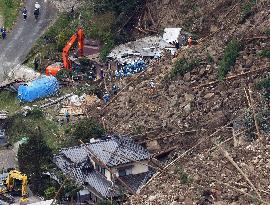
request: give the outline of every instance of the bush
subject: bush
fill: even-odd
[[[266,89],[270,88],[270,76],[268,76],[268,77],[262,80],[256,84],[256,88],[259,90]]]
[[[197,59],[192,59],[194,60],[189,61],[186,59],[182,58],[182,59],[177,60],[173,68],[170,73],[170,78],[173,78],[177,76],[182,76],[187,73],[191,71],[200,64],[201,60]]]
[[[98,124],[95,120],[89,118],[85,118],[78,122],[79,123],[75,125],[75,128],[74,133],[73,133],[77,140],[82,140],[83,142],[87,142],[92,138],[99,138],[103,136],[105,132],[105,131],[102,126]]]
[[[262,57],[265,57],[270,58],[270,49],[265,49],[267,50],[262,51],[259,55]]]
[[[192,178],[186,173],[182,167],[178,166],[176,168],[176,173],[179,174],[179,178],[182,184],[187,184],[191,182],[192,182]]]
[[[236,59],[238,56],[239,52],[241,49],[241,45],[237,40],[233,40],[229,42],[229,43],[225,49],[224,56],[222,60],[220,61],[219,66],[219,79],[223,80],[226,75],[231,69],[232,66],[234,66]]]
[[[270,28],[267,28],[264,32],[265,33],[263,34],[270,35]]]
[[[44,192],[45,199],[48,200],[54,198],[54,197],[56,193],[56,188],[51,186],[52,187],[48,187]]]
[[[256,0],[249,0],[247,3],[242,6],[241,10],[240,23],[244,23],[246,19],[250,17],[253,13],[252,9],[256,4]]]
[[[4,21],[4,26],[8,28],[11,28],[13,24],[16,19],[18,14],[18,10],[20,6],[21,0],[0,0],[0,8],[2,15],[3,13]]]

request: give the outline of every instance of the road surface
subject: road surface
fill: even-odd
[[[22,15],[23,14],[19,13],[19,18],[14,28],[10,34],[9,32],[5,40],[0,39],[0,83],[4,81],[6,74],[13,68],[17,65],[22,63],[29,52],[31,48],[35,42],[43,33],[51,22],[55,19],[57,12],[56,8],[50,4],[50,0],[40,0],[38,1],[41,6],[39,20],[36,22],[33,14],[34,12],[34,5],[37,0],[27,0],[26,7],[28,11],[28,16],[26,21],[23,21]]]

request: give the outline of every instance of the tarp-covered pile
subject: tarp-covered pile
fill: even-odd
[[[18,97],[21,101],[26,102],[31,102],[40,98],[43,98],[51,95],[55,93],[59,88],[59,83],[55,77],[51,76],[42,76],[42,77],[32,81],[26,84],[22,85],[19,86],[18,91]]]
[[[147,66],[143,60],[138,60],[126,65],[122,68],[118,70],[115,71],[115,75],[118,79],[119,78],[130,76],[133,74],[138,73],[146,69]]]

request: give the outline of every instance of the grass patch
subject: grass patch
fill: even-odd
[[[14,115],[9,119],[7,123],[7,127],[6,131],[9,138],[9,142],[13,144],[24,137],[28,137],[29,136],[36,131],[37,127],[40,127],[44,138],[51,149],[55,151],[64,145],[65,141],[61,138],[64,128],[60,127],[56,122],[49,120],[45,118],[42,111],[40,110],[34,109],[31,113],[26,116],[19,114]]]
[[[19,9],[21,5],[22,1],[20,0],[0,0],[0,12],[4,19],[4,26],[9,29],[11,28],[17,17],[19,13]]]
[[[258,54],[262,57],[265,57],[270,58],[270,49],[267,49],[265,50]]]
[[[20,103],[18,99],[16,98],[16,94],[8,91],[1,91],[0,94],[0,110],[4,110],[9,112],[9,115],[11,115],[13,114],[20,109]]]
[[[241,44],[237,40],[233,40],[231,41],[230,41],[225,49],[224,56],[222,60],[220,61],[219,65],[219,69],[218,73],[220,81],[221,80],[223,80],[226,75],[231,69],[234,66],[237,56],[238,58],[239,52],[241,49]]]
[[[171,79],[176,77],[177,76],[182,76],[187,73],[191,71],[199,65],[201,61],[200,59],[194,59],[190,60],[190,61],[184,58],[180,58],[182,59],[178,59],[174,65],[173,68],[170,73],[169,76]]]
[[[246,19],[250,17],[253,13],[252,8],[253,10],[253,8],[256,4],[256,0],[250,0],[242,6],[241,10],[240,23],[244,23]]]

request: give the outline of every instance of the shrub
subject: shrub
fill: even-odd
[[[262,51],[259,55],[262,57],[265,57],[270,58],[270,49],[265,49],[267,50]]]
[[[92,138],[99,138],[103,136],[105,132],[105,131],[101,125],[99,124],[94,120],[90,118],[87,118],[83,119],[76,124],[75,127],[74,133],[73,133],[77,140],[81,140],[85,142]]]
[[[250,17],[253,13],[252,9],[256,4],[256,0],[249,0],[247,3],[242,6],[241,10],[240,23],[244,23],[246,19]]]
[[[268,77],[262,80],[256,84],[256,88],[260,90],[270,88],[270,76],[268,76]]]
[[[54,198],[54,197],[56,193],[56,188],[51,186],[52,187],[48,187],[44,192],[45,199],[48,200]]]
[[[222,60],[220,61],[219,66],[219,77],[222,81],[226,75],[231,69],[232,66],[234,66],[236,59],[238,56],[239,52],[241,49],[241,45],[237,40],[234,40],[230,41],[225,49],[224,56]]]
[[[187,73],[191,71],[200,64],[201,60],[197,59],[194,59],[190,61],[186,60],[188,59],[183,58],[178,60],[177,60],[173,68],[170,73],[170,78],[173,78],[177,76],[182,76]]]
[[[264,32],[265,33],[263,34],[270,35],[270,28],[267,28]]]
[[[178,166],[176,168],[176,173],[179,174],[179,178],[182,184],[187,184],[191,182],[192,182],[192,178],[186,173],[182,167]]]

